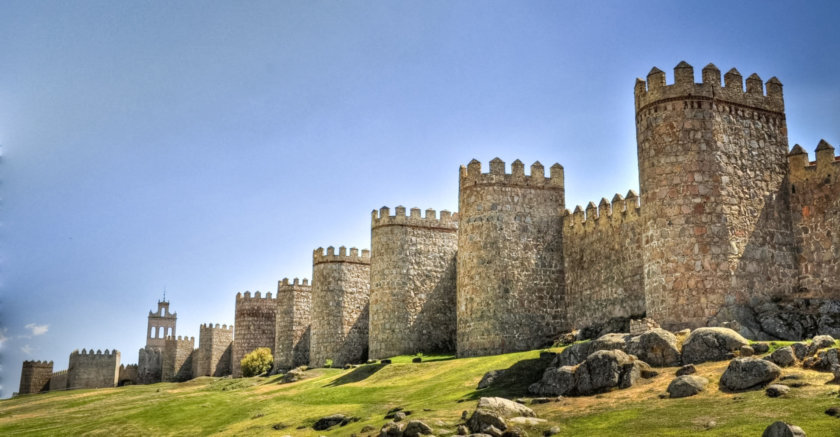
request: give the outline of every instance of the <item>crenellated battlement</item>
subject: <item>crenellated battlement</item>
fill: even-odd
[[[790,180],[792,183],[801,182],[820,181],[825,180],[827,176],[835,176],[830,180],[836,180],[837,176],[840,176],[840,156],[835,156],[835,148],[823,139],[819,143],[815,151],[816,157],[816,161],[810,161],[807,151],[798,144],[794,146],[788,155],[788,159],[790,170]]]
[[[234,325],[230,325],[224,324],[220,325],[219,323],[214,324],[210,323],[200,325],[200,333],[206,330],[217,330],[228,331],[232,332],[234,328]]]
[[[48,367],[52,367],[53,365],[53,361],[49,361],[43,360],[45,361],[37,360],[27,360],[23,362],[23,367],[25,368]]]
[[[602,198],[597,207],[594,202],[589,202],[585,209],[579,205],[575,207],[574,212],[565,209],[564,219],[564,226],[567,230],[575,232],[585,232],[605,226],[617,226],[624,222],[638,219],[641,215],[640,197],[633,190],[629,190],[625,198],[618,193],[613,196],[612,201]]]
[[[52,373],[52,376],[55,377],[65,375],[69,372],[68,371],[67,369],[64,370],[56,371]]]
[[[109,358],[115,355],[119,355],[119,351],[115,349],[110,352],[107,348],[104,352],[101,350],[96,350],[95,353],[93,349],[88,350],[86,349],[82,349],[81,352],[77,349],[71,353],[71,357],[74,355],[78,356],[97,357],[107,357]]]
[[[406,208],[398,205],[395,209],[395,215],[390,215],[390,208],[384,206],[378,210],[372,210],[371,215],[371,229],[388,226],[406,226],[456,231],[458,224],[458,214],[445,210],[440,211],[439,219],[435,209],[425,209],[425,216],[421,216],[421,208],[411,208],[409,215],[406,215]]]
[[[352,246],[348,254],[347,247],[343,246],[339,247],[338,255],[335,253],[335,249],[333,246],[329,246],[326,250],[326,253],[321,246],[313,251],[313,265],[325,263],[343,263],[370,264],[370,251],[367,249],[363,249],[360,254],[358,249]]]
[[[500,185],[534,187],[539,187],[547,189],[564,189],[564,168],[557,162],[549,168],[550,175],[546,178],[544,166],[538,161],[531,165],[530,174],[525,176],[524,165],[518,158],[511,165],[511,173],[506,173],[504,161],[497,157],[489,162],[489,173],[482,173],[482,167],[480,162],[474,159],[466,166],[460,166],[460,183],[462,189],[477,185]]]
[[[172,336],[169,336],[165,339],[168,341],[175,341],[181,343],[194,343],[195,339],[194,337],[180,336],[180,335],[176,337]]]
[[[278,294],[281,290],[281,287],[285,289],[289,287],[310,287],[309,280],[305,278],[300,282],[299,278],[295,278],[290,282],[289,278],[284,278],[280,281],[278,281]]]
[[[775,76],[763,84],[761,78],[755,73],[746,78],[746,90],[744,86],[744,80],[738,69],[732,68],[723,77],[725,83],[721,84],[721,71],[711,63],[702,69],[702,82],[695,84],[693,67],[682,60],[674,69],[674,83],[666,86],[666,74],[655,66],[648,74],[646,80],[638,78],[634,87],[636,114],[650,108],[655,109],[656,104],[679,100],[689,100],[701,107],[705,104],[710,106],[724,102],[737,107],[743,107],[771,112],[783,115],[784,109],[784,102],[781,82]]]
[[[238,292],[236,296],[236,302],[242,301],[265,300],[276,300],[276,298],[273,298],[271,292],[266,293],[264,297],[260,291],[256,291],[252,297],[250,290],[244,293]]]

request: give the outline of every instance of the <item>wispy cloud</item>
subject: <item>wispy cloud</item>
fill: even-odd
[[[0,329],[0,348],[2,348],[5,343],[8,339],[9,338],[5,335],[7,331],[7,328],[2,328],[4,329]]]
[[[32,355],[33,350],[32,349],[30,345],[27,344],[21,347],[20,348],[21,352],[25,354],[26,355]]]
[[[49,325],[38,325],[34,323],[30,323],[25,326],[25,328],[31,330],[32,335],[35,336],[41,335],[45,334],[48,330],[49,329]]]

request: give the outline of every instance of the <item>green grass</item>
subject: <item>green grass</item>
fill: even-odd
[[[424,356],[423,363],[411,363],[412,356],[394,357],[391,365],[373,364],[350,369],[314,369],[307,371],[308,378],[292,384],[279,384],[281,376],[230,379],[203,377],[181,384],[171,383],[93,390],[82,390],[24,396],[0,402],[0,435],[250,435],[337,436],[377,434],[389,409],[399,406],[413,412],[409,417],[422,419],[440,435],[453,432],[459,423],[462,410],[472,411],[479,396],[498,395],[512,398],[526,396],[527,385],[538,379],[549,358],[539,359],[539,350],[487,357],[454,359],[450,356]],[[708,389],[699,395],[684,399],[660,399],[675,369],[661,369],[660,376],[626,389],[591,397],[566,398],[561,401],[531,406],[546,423],[526,429],[532,437],[554,425],[561,427],[561,435],[592,436],[682,436],[697,433],[712,436],[761,435],[764,428],[777,419],[801,425],[809,435],[828,436],[840,434],[840,420],[823,414],[828,407],[840,404],[838,385],[827,384],[830,374],[787,368],[784,373],[801,373],[810,385],[793,389],[789,398],[767,398],[761,390],[735,394],[719,392],[717,382],[727,362],[700,364],[697,372],[711,380]],[[358,417],[360,421],[319,433],[310,428],[317,419],[336,412]],[[510,369],[493,387],[479,391],[474,388],[485,372],[496,369]],[[366,424],[374,427],[376,432],[359,433]]]

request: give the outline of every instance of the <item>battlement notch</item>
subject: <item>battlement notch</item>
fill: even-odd
[[[421,210],[418,208],[411,208],[410,215],[406,215],[406,208],[402,206],[395,207],[395,214],[390,216],[390,208],[384,206],[378,210],[372,210],[371,215],[371,229],[388,226],[404,226],[428,228],[439,228],[449,230],[457,230],[458,222],[458,214],[445,210],[440,211],[440,217],[437,216],[436,210],[430,208],[425,210],[425,215],[421,217]]]
[[[505,173],[505,162],[497,157],[490,161],[488,173],[481,173],[481,163],[474,159],[466,166],[460,166],[460,181],[462,189],[476,185],[502,185],[536,187],[543,187],[547,189],[564,189],[564,169],[558,162],[551,166],[549,178],[545,176],[545,170],[542,164],[538,161],[531,165],[530,175],[524,175],[524,164],[518,159],[511,164],[511,173]]]
[[[821,139],[815,151],[816,157],[816,161],[809,161],[808,152],[798,144],[794,146],[788,155],[788,159],[790,170],[790,178],[791,182],[797,182],[823,180],[827,175],[840,175],[840,156],[835,156],[835,148],[825,140]]]
[[[587,232],[605,226],[617,226],[624,222],[638,219],[641,214],[638,195],[633,190],[629,190],[626,197],[616,193],[610,202],[606,198],[602,198],[597,206],[594,202],[589,202],[586,207],[576,206],[573,213],[566,210],[564,216],[564,226],[568,231],[579,232]]]
[[[370,251],[367,249],[363,249],[360,254],[358,249],[354,247],[350,247],[349,254],[345,246],[340,246],[337,254],[335,253],[335,249],[333,246],[329,246],[326,250],[326,253],[321,246],[313,251],[313,265],[328,263],[345,263],[370,264]]]
[[[264,297],[260,291],[256,291],[252,296],[250,291],[247,291],[243,294],[238,292],[236,296],[236,301],[260,300],[274,300],[271,292],[266,293]]]

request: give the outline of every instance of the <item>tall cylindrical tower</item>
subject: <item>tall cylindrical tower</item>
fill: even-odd
[[[436,352],[451,352],[455,350],[456,288],[455,259],[457,251],[457,215],[453,218],[449,211],[441,211],[439,219],[434,209],[427,209],[423,218],[419,208],[412,208],[408,217],[404,207],[398,206],[393,217],[387,207],[372,211],[371,237],[370,344],[370,357],[376,359],[397,355]]]
[[[309,363],[309,348],[311,316],[311,287],[307,278],[301,281],[297,278],[290,282],[288,278],[278,282],[277,299],[276,335],[274,354],[274,370],[289,369]]]
[[[366,360],[368,353],[369,300],[370,288],[370,252],[364,249],[360,255],[358,249],[352,247],[348,255],[346,248],[342,246],[336,255],[334,247],[328,247],[325,255],[323,248],[316,249],[313,254],[312,306],[309,361],[312,367],[323,367],[330,359],[333,366],[342,366],[348,363],[358,363]]]
[[[458,255],[457,260],[457,350],[459,357],[495,354],[532,349],[549,345],[566,326],[564,305],[565,287],[562,236],[562,215],[564,211],[563,168],[558,163],[550,168],[550,177],[545,177],[543,166],[539,162],[533,163],[529,177],[524,174],[524,165],[518,160],[512,164],[510,174],[505,174],[505,163],[497,158],[490,162],[490,173],[481,173],[481,163],[474,160],[460,170]]]
[[[243,293],[237,293],[235,309],[235,323],[231,363],[232,376],[237,377],[242,377],[241,361],[245,356],[258,348],[269,348],[273,352],[275,345],[275,335],[277,302],[269,291],[263,298],[258,290],[252,298],[250,291]]]
[[[765,95],[761,79],[754,74],[747,78],[745,92],[741,74],[733,68],[724,76],[725,85],[721,86],[720,71],[711,63],[702,70],[702,83],[695,83],[693,67],[682,61],[674,70],[674,85],[666,85],[665,73],[654,67],[645,80],[636,79],[635,100],[644,243],[645,289],[647,314],[669,329],[703,326],[725,305],[741,303],[750,298],[769,298],[786,294],[793,290],[796,277],[788,198],[783,186],[787,168],[787,135],[781,84],[775,77],[767,81]]]

